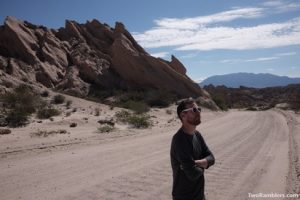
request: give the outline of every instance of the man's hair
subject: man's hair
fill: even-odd
[[[180,115],[183,110],[187,109],[187,105],[189,105],[195,103],[196,103],[195,99],[194,99],[192,97],[185,99],[181,100],[178,106],[177,107],[177,114],[180,120],[182,120]]]

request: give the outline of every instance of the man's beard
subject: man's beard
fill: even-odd
[[[192,119],[188,120],[188,123],[195,126],[199,125],[201,122],[200,116],[198,117],[199,116],[195,117]]]

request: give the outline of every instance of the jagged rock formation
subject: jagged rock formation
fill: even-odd
[[[174,55],[171,62],[155,58],[151,56],[139,45],[125,28],[123,24],[117,22],[114,29],[95,20],[89,21],[85,24],[80,24],[74,21],[66,21],[65,27],[57,30],[47,28],[43,26],[38,26],[25,21],[24,22],[11,17],[7,17],[3,26],[0,27],[0,68],[1,80],[8,80],[13,78],[18,80],[42,85],[51,88],[58,89],[71,94],[84,97],[88,95],[91,86],[100,90],[108,90],[114,88],[122,89],[163,90],[176,94],[180,97],[197,97],[201,96],[210,99],[209,94],[203,90],[186,75],[186,69]]]

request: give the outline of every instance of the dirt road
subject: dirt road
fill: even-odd
[[[132,199],[139,200],[164,200],[171,199],[171,190],[172,178],[169,154],[171,137],[179,127],[178,121],[166,127],[158,127],[132,134],[128,131],[126,136],[109,137],[105,138],[92,137],[82,142],[70,145],[63,145],[40,148],[26,149],[14,153],[0,152],[0,200],[7,200],[24,199],[29,200],[37,199],[42,200],[52,199],[71,200],[89,200],[93,199],[102,200]],[[300,192],[299,147],[300,140],[299,115],[277,111],[252,112],[242,111],[231,111],[221,114],[203,114],[203,122],[198,128],[202,134],[216,158],[216,164],[206,171],[206,192],[209,200],[236,200],[249,199],[249,193],[280,193],[284,194]]]

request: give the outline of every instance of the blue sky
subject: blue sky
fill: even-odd
[[[83,24],[88,20],[96,19],[113,27],[116,21],[122,22],[143,48],[154,56],[170,60],[172,53],[186,66],[188,75],[195,81],[199,81],[213,75],[225,74],[239,72],[268,73],[285,76],[300,77],[300,0],[274,0],[270,1],[256,0],[165,0],[155,0],[149,1],[133,0],[121,1],[111,0],[107,1],[99,0],[43,0],[18,0],[0,0],[0,20],[2,25],[6,16],[14,16],[19,19],[56,29],[64,26],[65,19],[75,20]]]

